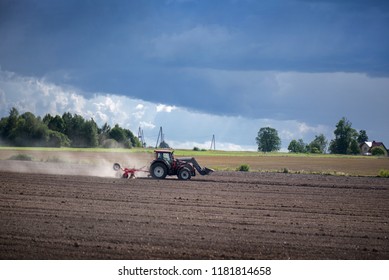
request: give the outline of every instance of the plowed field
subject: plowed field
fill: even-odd
[[[389,259],[389,179],[373,177],[345,177],[314,175],[267,173],[216,172],[206,177],[197,176],[188,182],[175,179],[156,180],[147,178],[121,179],[105,174],[88,174],[90,170],[97,170],[88,165],[0,160],[0,259],[7,259]]]

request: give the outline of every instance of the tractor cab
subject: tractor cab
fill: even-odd
[[[174,154],[173,156],[174,151],[172,150],[155,150],[155,159],[157,160],[161,160],[165,161],[170,164],[172,164],[174,160]]]

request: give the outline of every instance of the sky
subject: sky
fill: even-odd
[[[100,126],[106,122],[112,126],[117,123],[137,133],[141,126],[148,145],[154,146],[161,126],[167,143],[174,148],[210,148],[212,138],[215,134],[216,149],[233,150],[257,150],[255,139],[260,128],[268,126],[276,128],[282,142],[282,150],[286,151],[291,140],[302,138],[307,144],[322,132],[330,141],[337,122],[343,117],[347,118],[357,130],[366,130],[370,140],[383,141],[389,147],[389,31],[389,2],[382,0],[350,0],[338,1],[280,0],[266,1],[244,0],[134,0],[130,1],[44,0],[0,0],[0,116],[7,116],[10,109],[15,106],[20,112],[30,111],[37,115],[75,113],[95,120]]]

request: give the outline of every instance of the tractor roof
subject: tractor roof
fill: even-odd
[[[157,149],[153,151],[156,153],[172,153],[175,151],[172,149]]]

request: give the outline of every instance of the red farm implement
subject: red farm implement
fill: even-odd
[[[122,173],[123,174],[119,175],[120,177],[125,178],[129,178],[131,179],[137,177],[134,175],[138,172],[149,173],[149,170],[145,167],[139,168],[141,169],[133,168],[122,168],[119,163],[114,163],[113,168],[114,170],[118,172],[121,171]]]

